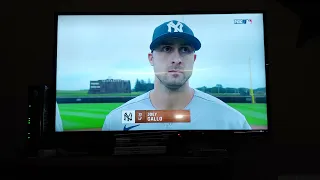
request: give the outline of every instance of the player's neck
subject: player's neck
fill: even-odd
[[[177,90],[171,90],[165,87],[161,84],[160,83],[155,81],[154,88],[155,89],[151,91],[150,96],[151,101],[154,107],[157,109],[167,110],[172,109],[183,109],[189,104],[192,99],[194,94],[194,90],[193,89],[189,87],[189,83],[187,81],[184,86],[183,86]]]

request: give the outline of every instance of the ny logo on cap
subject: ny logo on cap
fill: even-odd
[[[174,24],[171,20],[171,22],[167,24],[168,28],[168,32],[172,32],[172,29],[174,29],[174,32],[183,32],[183,28],[182,30],[183,24],[179,22],[176,23],[178,24]]]

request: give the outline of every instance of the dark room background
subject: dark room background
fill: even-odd
[[[312,171],[312,161],[319,161],[319,148],[316,146],[320,144],[319,135],[319,106],[317,102],[319,94],[318,83],[319,71],[316,64],[319,59],[319,38],[304,40],[299,40],[299,34],[301,30],[302,19],[299,15],[284,4],[271,0],[264,1],[257,0],[191,1],[183,1],[179,0],[173,1],[164,0],[160,1],[123,1],[81,1],[62,1],[12,1],[8,7],[5,5],[1,14],[5,20],[1,27],[4,40],[2,42],[5,47],[1,65],[3,83],[1,93],[4,103],[1,107],[1,113],[6,115],[1,118],[2,141],[1,145],[2,157],[14,159],[24,150],[24,146],[27,112],[27,89],[28,85],[46,84],[50,86],[54,84],[53,80],[54,74],[52,68],[53,64],[54,40],[54,11],[65,11],[110,12],[114,11],[147,12],[159,11],[164,12],[196,10],[214,11],[233,10],[264,10],[267,14],[266,30],[268,47],[267,51],[270,64],[270,90],[269,94],[271,102],[271,144],[257,147],[244,147],[238,156],[239,165],[244,163],[248,165],[264,161],[274,164],[273,169],[291,170],[305,168]],[[268,168],[262,168],[258,172],[263,172]],[[250,158],[248,163],[241,160]],[[260,165],[266,167],[269,165]]]

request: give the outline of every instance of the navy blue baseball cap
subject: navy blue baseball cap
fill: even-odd
[[[199,40],[195,37],[193,31],[185,24],[181,22],[174,20],[163,23],[159,26],[155,28],[152,39],[152,43],[150,45],[150,49],[153,50],[159,46],[162,42],[164,40],[174,38],[180,38],[184,40],[193,47],[196,51],[200,49],[201,48],[201,44]]]

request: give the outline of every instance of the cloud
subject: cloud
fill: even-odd
[[[116,74],[125,75],[152,75],[155,73],[152,71],[148,71],[150,72],[144,71],[146,72],[142,71],[117,71]]]
[[[192,71],[198,72],[196,71],[212,71],[213,69],[217,69],[215,68],[209,67],[211,68],[196,68]]]
[[[148,71],[140,70],[129,70],[127,71],[117,71],[116,74],[125,75],[154,75],[154,72],[149,70]],[[206,71],[210,71],[214,69],[217,69],[215,68],[197,68],[193,69],[193,72]],[[192,71],[190,70],[184,70],[187,71]],[[165,73],[167,72],[163,72],[161,73]]]

